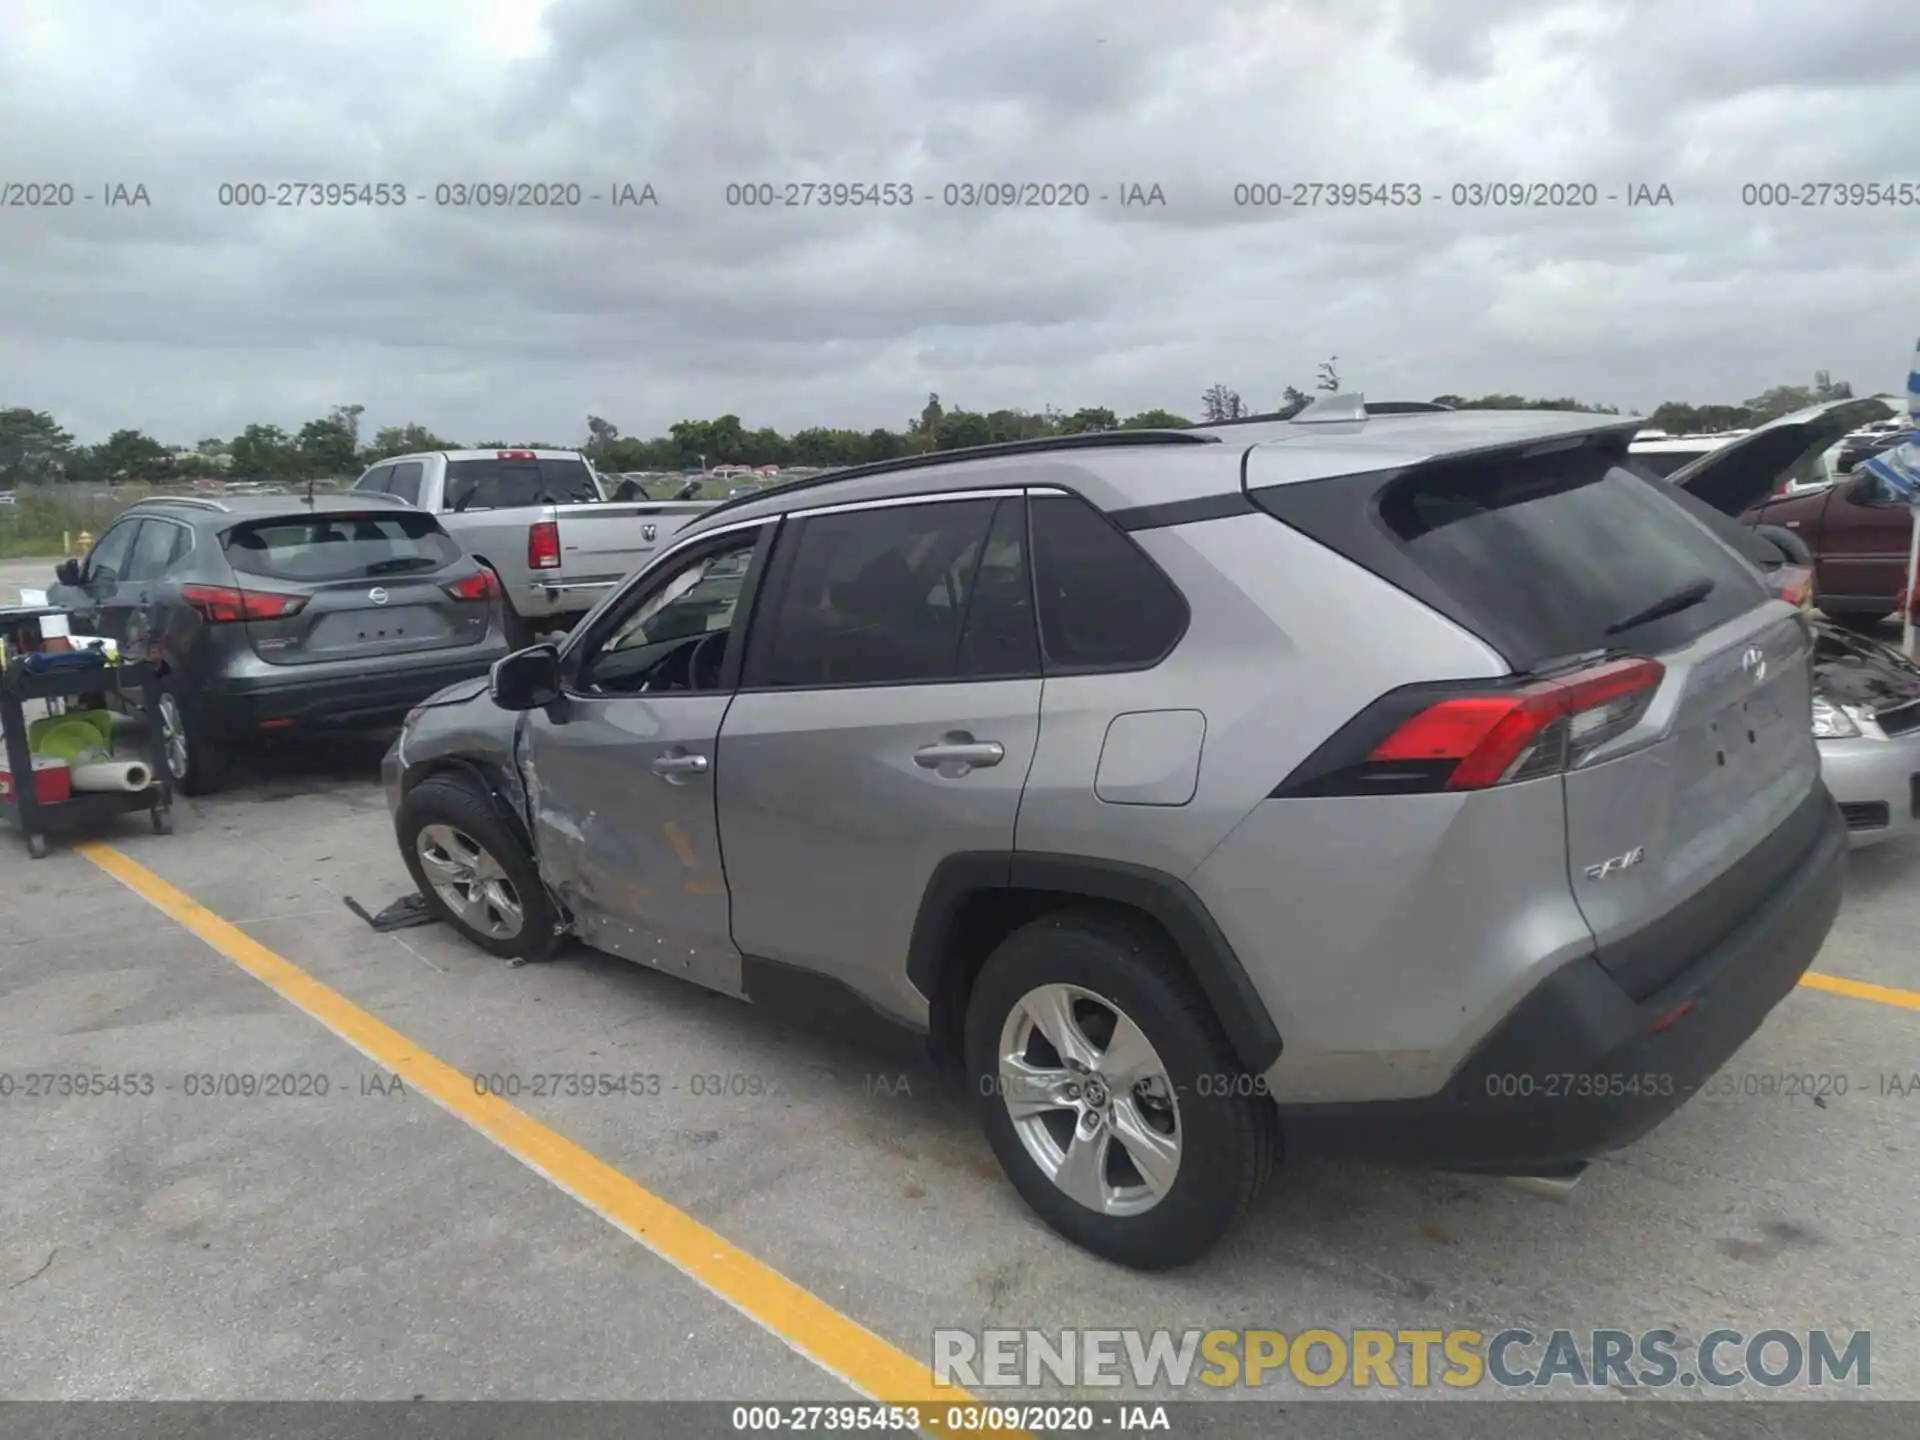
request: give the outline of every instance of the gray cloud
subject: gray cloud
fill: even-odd
[[[88,439],[127,424],[179,441],[265,419],[291,427],[346,400],[366,404],[368,425],[418,421],[457,436],[579,438],[588,410],[649,434],[684,416],[736,412],[753,425],[899,425],[935,389],[951,404],[1193,408],[1217,379],[1264,408],[1334,352],[1348,381],[1381,397],[1498,390],[1578,395],[1644,408],[1671,396],[1734,399],[1823,367],[1874,389],[1900,381],[1920,314],[1920,210],[1743,205],[1743,184],[1920,180],[1909,138],[1920,95],[1920,13],[1902,0],[1525,3],[1514,0],[1313,0],[1175,8],[1145,0],[995,0],[959,7],[755,0],[700,5],[582,0],[247,5],[195,0],[153,11],[106,0],[0,0],[0,183],[146,184],[150,208],[0,209],[0,404],[47,408]],[[658,209],[463,210],[435,204],[435,185],[488,180],[655,186]],[[223,182],[402,182],[409,203],[381,211],[221,206]],[[1160,185],[1165,206],[994,210],[945,205],[945,187],[1033,181],[1107,194]],[[1236,184],[1419,183],[1421,207],[1271,209],[1235,204]],[[907,183],[913,206],[848,209],[730,206],[728,184]],[[1592,183],[1601,202],[1589,210],[1453,206],[1456,181]],[[1606,197],[1665,182],[1672,208],[1632,208]]]

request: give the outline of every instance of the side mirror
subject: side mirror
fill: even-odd
[[[81,566],[78,558],[69,558],[60,562],[55,571],[56,581],[63,586],[76,587],[81,584]]]
[[[495,704],[508,711],[526,711],[541,708],[559,699],[561,694],[558,650],[554,645],[543,643],[512,653],[495,662],[489,676],[490,694]]]

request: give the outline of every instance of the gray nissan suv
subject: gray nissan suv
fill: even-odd
[[[914,1031],[963,1071],[994,1152],[1027,1204],[1072,1241],[1128,1266],[1168,1267],[1198,1256],[1243,1212],[1282,1148],[1559,1180],[1654,1128],[1723,1064],[1799,980],[1835,919],[1846,839],[1811,737],[1807,625],[1716,532],[1625,462],[1635,423],[1586,414],[1371,410],[1357,397],[1330,397],[1288,421],[1086,435],[928,455],[839,472],[719,505],[601,603],[563,644],[522,650],[412,712],[384,775],[404,862],[442,917],[496,955],[543,957],[565,936],[776,1011]]]

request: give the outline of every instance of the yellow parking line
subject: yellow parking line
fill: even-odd
[[[472,1080],[109,845],[90,843],[76,847],[94,864],[365,1055],[441,1105],[529,1167],[827,1372],[874,1401],[920,1408],[925,1429],[943,1431],[947,1405],[978,1406],[967,1390],[936,1384],[932,1370],[579,1146],[497,1096],[477,1094]],[[1019,1431],[968,1431],[972,1434],[1018,1435]]]
[[[1800,981],[1801,985],[1826,992],[1910,1010],[1920,1011],[1920,991],[1879,985],[1815,972],[1806,972]]]

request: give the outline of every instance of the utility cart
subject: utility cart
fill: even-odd
[[[95,694],[140,694],[147,717],[158,716],[158,677],[151,663],[135,662],[35,671],[27,657],[41,652],[38,620],[68,613],[52,606],[0,606],[0,653],[6,657],[0,672],[0,715],[11,794],[0,806],[0,818],[23,834],[29,854],[37,860],[49,854],[48,832],[105,828],[119,815],[146,810],[155,833],[172,833],[171,791],[163,738],[158,725],[149,721],[145,756],[153,781],[142,790],[74,791],[60,801],[41,800],[24,707],[28,701],[62,701]]]

